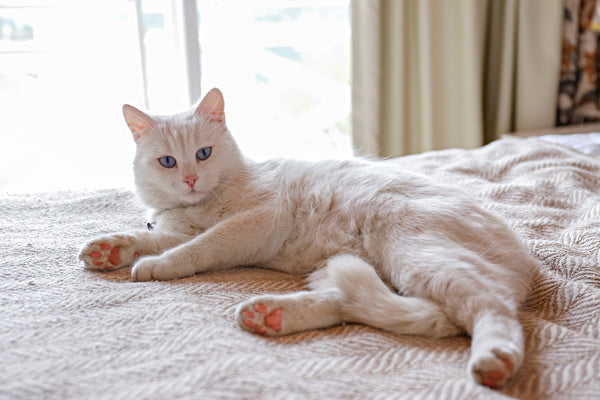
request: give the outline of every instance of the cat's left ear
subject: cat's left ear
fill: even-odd
[[[196,109],[195,114],[202,117],[207,118],[209,121],[218,123],[225,124],[224,103],[223,95],[219,89],[214,88],[208,92],[203,99]]]
[[[156,121],[151,117],[145,113],[132,106],[125,104],[123,107],[123,113],[125,120],[133,135],[135,142],[156,126]]]

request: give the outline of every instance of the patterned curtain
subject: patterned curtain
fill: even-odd
[[[562,57],[556,126],[578,124],[587,122],[600,121],[599,92],[600,88],[598,80],[600,65],[598,46],[599,37],[598,30],[599,17],[596,13],[596,0],[565,0],[564,13],[562,48]]]

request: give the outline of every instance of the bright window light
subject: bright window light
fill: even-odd
[[[132,187],[131,163],[135,148],[121,114],[121,104],[129,103],[157,114],[175,113],[190,106],[191,81],[186,78],[186,39],[181,13],[182,0],[114,0],[77,2],[64,0],[0,1],[0,147],[4,150],[0,168],[0,191],[10,193],[124,187]],[[308,159],[351,157],[350,132],[350,53],[349,0],[197,0],[202,94],[217,86],[225,95],[228,125],[246,155],[257,160],[281,156]]]
[[[126,186],[132,181],[131,160],[135,145],[127,135],[121,114],[121,105],[125,102],[143,104],[143,87],[140,72],[135,16],[130,1],[111,1],[59,2],[0,2],[0,112],[0,147],[2,154],[0,165],[0,189],[4,192],[29,192]]]
[[[342,158],[351,156],[349,124],[350,119],[350,33],[348,0],[269,0],[263,1],[222,0],[218,1],[199,1],[202,86],[206,90],[217,86],[224,92],[229,127],[244,151],[252,158],[262,159],[282,156],[309,159]]]

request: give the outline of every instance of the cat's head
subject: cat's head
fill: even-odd
[[[141,199],[150,206],[157,209],[162,209],[197,203],[205,200],[218,185],[223,183],[243,166],[243,159],[235,142],[225,125],[224,101],[221,92],[217,89],[212,89],[195,108],[187,112],[171,116],[151,116],[129,105],[123,105],[123,113],[128,126],[132,133],[137,148],[134,163],[135,182]]]

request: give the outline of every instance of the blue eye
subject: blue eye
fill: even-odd
[[[197,159],[201,161],[203,161],[209,158],[211,154],[211,147],[206,147],[197,151],[196,156]]]
[[[159,158],[159,162],[163,167],[168,168],[173,168],[176,164],[176,160],[174,157],[170,156],[163,156]]]

